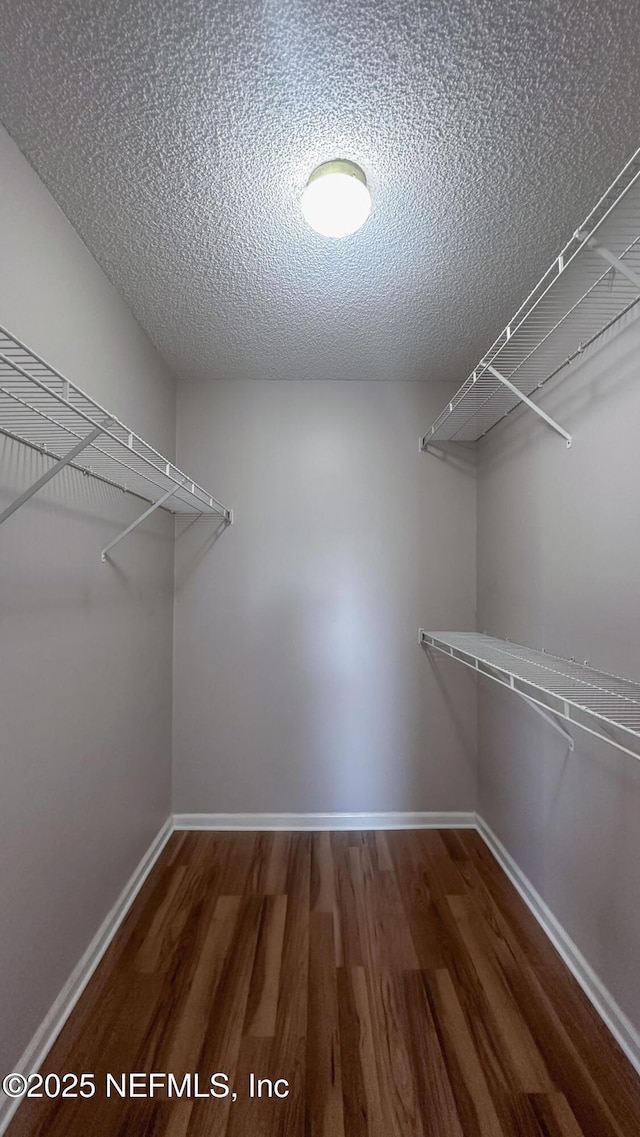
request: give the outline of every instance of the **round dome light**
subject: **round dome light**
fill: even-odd
[[[365,174],[359,166],[348,160],[332,160],[324,163],[316,168],[310,176],[301,199],[301,210],[309,225],[322,235],[334,238],[342,238],[354,232],[362,226],[371,212],[371,197],[367,186]]]

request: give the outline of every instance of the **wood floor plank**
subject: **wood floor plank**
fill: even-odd
[[[466,895],[466,886],[458,861],[452,857],[443,839],[443,834],[437,830],[421,830],[417,832],[416,855],[420,860],[427,872],[432,891],[438,896]]]
[[[514,887],[493,856],[490,850],[477,832],[469,830],[460,835],[478,876],[495,904],[507,917],[513,932],[525,946],[529,958],[537,963],[543,964],[554,950],[543,930],[527,906],[519,897]],[[460,871],[465,873],[465,866],[460,866]]]
[[[366,970],[366,977],[373,1032],[373,1039],[385,1137],[404,1137],[407,1133],[417,1137],[426,1137],[418,1087],[414,1075],[411,1048],[414,1040],[409,1027],[402,973],[392,971]]]
[[[603,1064],[600,1084],[594,1082],[589,1071],[594,1055],[594,1045],[604,1046],[604,1052],[618,1050],[601,1020],[593,1021],[593,1007],[585,1023],[591,1029],[568,1031],[566,1024],[575,1021],[586,1008],[584,996],[564,970],[564,981],[551,998],[540,979],[547,971],[529,957],[519,937],[514,935],[502,911],[490,899],[488,904],[474,888],[474,902],[479,906],[482,916],[481,927],[486,938],[491,938],[493,950],[525,1023],[544,1058],[551,1075],[556,1081],[565,1076],[568,1084],[567,1095],[582,1125],[605,1137],[620,1132],[609,1103],[614,1097],[625,1126],[633,1124],[636,1089],[627,1064],[614,1061]],[[561,975],[555,950],[550,943],[549,948],[556,958],[551,970],[552,976]]]
[[[265,895],[280,895],[285,893],[289,856],[292,834],[283,832],[270,834],[271,839],[266,868],[264,889]]]
[[[455,862],[466,862],[470,856],[462,836],[465,831],[447,830],[438,831],[442,843],[451,859]]]
[[[353,976],[356,969],[341,967],[337,973],[338,1004],[343,1092],[343,1117],[345,1137],[369,1137],[372,1130],[369,1121],[370,1104],[366,1092],[367,1076],[365,1067],[370,1066],[372,1085],[377,1086],[377,1079],[370,1027],[367,1035],[367,1025],[361,1022],[358,1012]],[[363,974],[362,979],[366,994],[366,985]]]
[[[162,991],[162,983],[156,976],[144,976],[133,990],[126,977],[118,976],[114,978],[112,1000],[103,1018],[97,1018],[93,1031],[89,1026],[76,1040],[68,1052],[63,1040],[52,1049],[42,1069],[62,1076],[67,1071],[88,1071],[94,1074],[102,1101],[77,1099],[66,1101],[60,1098],[50,1101],[33,1099],[25,1101],[10,1129],[15,1135],[24,1133],[34,1137],[85,1137],[89,1126],[93,1137],[109,1137],[115,1120],[123,1110],[121,1102],[104,1101],[103,1089],[107,1073],[117,1073],[126,1067],[127,1055],[136,1052],[155,1014]]]
[[[158,1126],[158,1137],[187,1137],[188,1128],[193,1107],[193,1103],[188,1100],[163,1103],[163,1118],[164,1124]]]
[[[330,833],[325,831],[313,835],[311,881],[311,912],[330,912],[333,918],[334,954],[336,968],[342,966],[343,960],[341,918],[337,897],[336,876]]]
[[[640,1133],[640,1080],[477,833],[449,831],[317,833],[181,833],[172,836],[42,1068],[43,1072],[94,1071],[98,1092],[91,1100],[30,1100],[21,1105],[6,1137],[637,1137]],[[146,1098],[104,1096],[105,1073],[153,1072],[197,1075],[208,1096],[176,1098],[162,1088]],[[209,1097],[209,1077],[226,1072],[235,1097]],[[285,1097],[268,1096],[277,1078],[289,1082]],[[261,1078],[262,1095],[250,1097],[249,1086]]]
[[[374,834],[374,841],[377,854],[377,869],[381,872],[393,872],[393,862],[392,862],[387,839],[387,834],[383,831],[377,830]]]
[[[308,1021],[306,1056],[306,1114],[305,1133],[310,1137],[344,1137],[344,1118],[341,1062],[333,922],[333,912],[313,912],[310,921]]]
[[[420,969],[397,881],[393,874],[376,872],[369,847],[365,846],[362,850],[353,850],[352,861],[358,880],[358,893],[357,902],[359,926],[364,929],[365,961],[370,972],[392,970]]]
[[[311,912],[333,912],[336,907],[336,899],[334,873],[334,866],[331,843],[331,834],[327,831],[312,834],[311,898]]]
[[[164,895],[156,911],[147,933],[136,955],[135,964],[136,969],[141,972],[157,972],[173,949],[176,941],[180,936],[188,915],[187,909],[182,905],[177,903],[179,894],[183,893],[187,869],[186,865],[180,864],[172,874]]]
[[[557,1092],[531,1096],[531,1102],[535,1113],[541,1124],[545,1137],[584,1137],[584,1133],[571,1110],[564,1094]]]
[[[374,1030],[364,967],[341,968],[339,975],[341,1053],[343,1076],[345,1137],[385,1137],[385,1125],[374,1041]]]
[[[287,895],[267,895],[265,899],[254,967],[251,979],[246,1015],[245,1034],[256,1037],[273,1037],[275,1032],[280,983],[280,975],[287,906]]]
[[[249,1097],[250,1076],[254,1075],[254,1085],[267,1078],[274,1084],[279,1074],[272,1063],[272,1039],[245,1036],[242,1041],[236,1070],[235,1089],[239,1098],[230,1104],[226,1137],[279,1137],[285,1133],[287,1106],[286,1100],[274,1096]]]
[[[233,834],[225,834],[225,848],[226,854],[224,868],[220,882],[220,892],[227,895],[244,895],[255,890],[256,878],[259,873],[260,865],[259,856],[260,840],[265,835],[251,832],[241,832]]]
[[[440,1031],[438,1027],[436,1006],[430,1003],[428,988],[424,985],[421,973],[417,971],[407,971],[404,976],[408,1033],[408,1050],[413,1066],[413,1078],[416,1088],[416,1099],[425,1137],[464,1137],[458,1106],[452,1088]]]
[[[490,992],[481,981],[472,958],[467,949],[452,911],[449,897],[438,897],[433,901],[446,937],[446,951],[447,969],[450,973],[458,997],[493,1100],[503,1128],[509,1133],[510,1103],[515,1094],[522,1092],[522,1084],[517,1065],[509,1045],[508,1037],[500,1018],[491,1002]]]
[[[216,902],[205,938],[182,1005],[172,1017],[170,1033],[156,1061],[160,1070],[184,1072],[197,1070],[213,1010],[213,1001],[218,981],[226,960],[239,915],[241,898],[236,896],[221,896]]]
[[[522,1091],[528,1093],[544,1092],[553,1088],[546,1066],[537,1047],[507,986],[503,981],[484,939],[480,934],[468,899],[460,896],[449,896],[449,903],[464,943],[493,1012],[494,1020],[509,1050],[520,1081]]]
[[[293,836],[290,847],[286,882],[287,908],[281,968],[280,992],[275,1029],[270,1051],[270,1066],[276,1078],[286,1079],[290,1087],[290,1093],[282,1106],[280,1127],[273,1133],[286,1137],[290,1134],[304,1133],[306,1088],[306,1046],[308,1023],[309,923],[310,919],[312,834],[298,833]]]
[[[338,846],[333,849],[336,875],[336,885],[341,933],[341,946],[342,960],[345,966],[352,967],[363,966],[365,955],[364,941],[365,933],[362,923],[362,909],[359,899],[362,894],[362,883],[361,862],[358,848],[348,845]]]
[[[354,884],[357,918],[364,958],[364,970],[371,1023],[384,1131],[388,1137],[399,1137],[407,1131],[418,1137],[424,1137],[418,1091],[413,1075],[403,975],[403,964],[417,968],[417,961],[403,912],[396,911],[393,922],[388,920],[389,913],[382,913],[380,875],[374,872],[369,844],[349,849],[351,874]]]
[[[443,924],[435,899],[438,889],[433,887],[434,883],[425,861],[416,845],[411,839],[412,834],[406,830],[387,833],[387,843],[402,897],[405,914],[419,965],[423,969],[429,970],[447,967],[448,936]]]
[[[430,986],[436,1009],[435,1013],[442,1030],[445,1050],[450,1056],[448,1065],[453,1083],[457,1088],[456,1100],[466,1132],[476,1132],[479,1137],[507,1137],[500,1123],[487,1083],[485,1075],[449,971],[445,969],[440,969],[435,972]]]
[[[250,895],[241,899],[236,921],[215,986],[214,1002],[196,1068],[205,1084],[212,1075],[223,1072],[234,1082],[242,1037],[244,1019],[261,918],[263,901],[262,897]],[[229,1097],[195,1102],[187,1132],[187,1137],[224,1137],[227,1127],[229,1109],[232,1103]]]

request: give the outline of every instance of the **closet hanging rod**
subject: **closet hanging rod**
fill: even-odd
[[[523,402],[570,442],[569,433],[529,398],[640,300],[640,153],[638,149],[503,330],[426,434],[420,438],[420,450],[426,450],[431,442],[450,440],[465,442],[477,441]]]
[[[52,459],[55,464],[39,478],[0,514],[0,525],[67,465],[152,504],[148,509],[102,552],[114,545],[158,507],[178,517],[195,519],[208,518],[231,525],[233,512],[176,466],[4,327],[0,327],[0,432]]]
[[[478,633],[430,632],[419,629],[419,643],[466,665],[476,673],[491,679],[510,690],[549,715],[564,720],[640,761],[640,684],[593,668],[588,665]],[[609,731],[621,732],[639,742],[637,751],[626,745]],[[557,730],[558,724],[551,723]]]

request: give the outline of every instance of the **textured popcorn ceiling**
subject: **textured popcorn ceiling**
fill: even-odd
[[[179,376],[189,377],[462,379],[640,140],[640,4],[617,0],[120,0],[0,0],[0,117]],[[320,237],[305,226],[297,203],[308,174],[317,164],[340,155],[356,160],[368,174],[374,211],[363,230],[339,243]]]

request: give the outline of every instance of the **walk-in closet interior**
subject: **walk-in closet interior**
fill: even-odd
[[[0,0],[0,1134],[25,1137],[633,1137],[640,1134],[640,80],[637,5],[556,0],[267,0]]]

